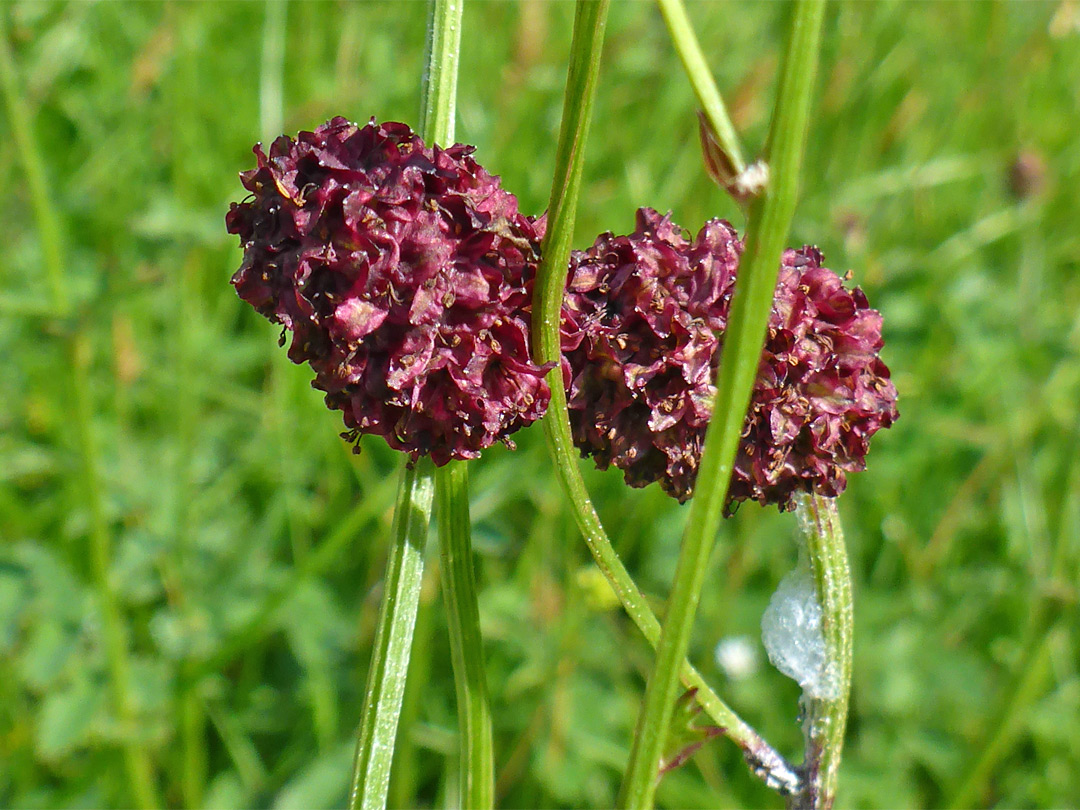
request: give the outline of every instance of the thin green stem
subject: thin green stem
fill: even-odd
[[[560,316],[584,160],[585,144],[595,94],[608,1],[582,0],[578,4],[555,170],[548,214],[548,228],[534,296],[534,349],[537,362],[556,364],[548,376],[552,399],[543,423],[557,477],[592,556],[631,619],[654,648],[660,640],[660,624],[615,551],[592,504],[580,472],[572,438],[561,371]],[[717,696],[692,665],[683,661],[680,673],[686,687],[696,689],[696,698],[709,716],[743,751],[753,771],[769,785],[786,793],[798,791],[801,781],[795,769]]]
[[[434,640],[436,599],[439,588],[439,567],[433,567],[425,574],[414,632],[413,647],[399,724],[403,731],[397,745],[389,789],[388,802],[390,807],[405,808],[418,806],[418,786],[422,778],[422,757],[426,757],[426,751],[411,732],[420,717],[425,695],[429,693],[431,684]]]
[[[742,257],[717,380],[717,392],[697,480],[653,672],[650,677],[619,802],[622,807],[649,808],[653,803],[662,753],[674,707],[681,666],[688,650],[693,622],[726,495],[765,336],[782,251],[794,212],[814,79],[818,60],[824,0],[800,0],[795,6],[767,148],[772,180],[751,206],[746,248]]]
[[[835,499],[814,494],[801,497],[796,504],[809,564],[822,614],[821,630],[824,638],[828,694],[803,696],[803,724],[806,743],[806,760],[803,767],[805,782],[804,790],[793,798],[791,806],[800,810],[825,810],[832,806],[835,796],[847,718],[851,680],[854,624],[851,580],[843,534]]]
[[[494,774],[491,713],[484,669],[484,658],[472,557],[467,468],[463,462],[452,462],[436,472],[439,532],[443,567],[443,583],[454,675],[459,725],[459,805],[463,808],[492,808],[494,800]],[[431,6],[428,36],[429,53],[422,106],[422,135],[429,145],[450,146],[454,139],[457,79],[464,0],[435,0]]]
[[[482,810],[493,807],[494,775],[490,705],[484,667],[484,655],[477,603],[468,498],[468,474],[465,462],[451,462],[436,472],[436,495],[445,600],[459,716],[460,792],[460,807],[470,810]]]
[[[127,738],[122,744],[125,767],[134,804],[146,808],[159,806],[153,764],[147,748],[134,739],[139,725],[132,699],[128,645],[121,608],[109,581],[112,539],[105,508],[99,470],[100,456],[93,427],[93,406],[90,393],[91,350],[89,340],[82,330],[68,326],[65,346],[69,367],[66,392],[74,425],[85,496],[90,516],[89,558],[91,574],[101,612],[111,700]],[[72,310],[64,279],[63,239],[60,219],[49,195],[44,164],[35,140],[29,111],[20,92],[7,36],[5,9],[0,11],[0,79],[15,142],[30,192],[32,206],[40,238],[53,315],[61,320],[69,317]]]
[[[421,132],[429,146],[436,144],[444,148],[451,145],[454,134],[456,103],[456,92],[460,47],[461,28],[464,0],[432,0],[428,26],[428,58],[423,83],[424,88],[421,111]]]
[[[44,164],[38,151],[33,131],[30,113],[20,91],[7,34],[7,10],[0,12],[0,74],[12,133],[23,167],[42,250],[44,268],[54,314],[57,318],[65,318],[70,314],[71,306],[64,278],[63,241],[61,226],[49,194]]]
[[[380,810],[385,809],[395,740],[407,673],[424,566],[424,551],[434,494],[434,469],[430,459],[424,458],[414,464],[405,464],[395,508],[394,524],[373,651],[366,687],[349,802],[349,810]]]
[[[718,145],[727,159],[728,183],[744,172],[746,167],[739,139],[688,16],[682,0],[657,0],[670,36],[701,107],[703,114]]]
[[[168,274],[171,296],[177,307],[170,323],[172,341],[170,367],[173,389],[170,399],[173,446],[169,500],[169,523],[173,530],[172,551],[162,562],[163,575],[171,581],[170,592],[177,609],[191,621],[194,606],[187,585],[196,566],[192,559],[192,507],[195,484],[193,466],[199,434],[200,402],[196,380],[203,374],[196,346],[201,324],[199,285],[201,251],[194,249],[187,252],[173,272]],[[202,806],[208,774],[207,725],[201,693],[185,676],[197,666],[197,658],[186,657],[181,661],[178,698],[180,722],[178,746],[181,767],[165,771],[169,776],[178,775],[182,805],[189,807]],[[167,24],[177,32],[178,45],[168,94],[173,120],[182,120],[191,115],[190,89],[197,69],[197,53],[191,43],[189,18],[174,5],[167,9]],[[184,203],[197,204],[198,193],[193,186],[187,158],[190,153],[181,128],[175,128],[171,138],[171,179],[175,197]]]

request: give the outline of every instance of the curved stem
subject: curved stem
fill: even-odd
[[[65,332],[69,372],[66,393],[74,424],[85,497],[90,517],[89,555],[91,575],[101,613],[111,701],[127,738],[121,745],[133,803],[142,808],[159,807],[153,762],[146,747],[133,738],[139,724],[131,692],[128,641],[121,608],[109,580],[111,565],[112,535],[105,509],[100,474],[100,456],[94,431],[90,379],[91,346],[83,329],[73,327]],[[28,185],[43,255],[43,263],[50,294],[51,314],[62,321],[73,313],[64,277],[63,239],[60,219],[49,195],[44,164],[35,141],[29,110],[19,90],[14,63],[7,40],[6,10],[0,9],[0,79],[16,147]]]
[[[470,810],[482,810],[493,807],[494,776],[491,714],[484,668],[484,657],[476,595],[476,587],[470,536],[471,531],[468,498],[468,474],[465,462],[452,462],[436,472],[436,495],[443,575],[443,591],[446,605],[459,717],[460,791],[460,807]]]
[[[583,162],[585,144],[597,78],[608,2],[581,1],[578,5],[556,165],[548,216],[548,228],[534,298],[534,346],[537,363],[556,363],[548,378],[552,398],[543,422],[557,478],[573,510],[575,519],[595,562],[633,621],[653,648],[660,641],[660,623],[618,557],[594,509],[580,472],[571,434],[561,368],[560,317]],[[792,766],[719,698],[690,663],[683,661],[680,672],[684,685],[696,690],[696,698],[710,718],[742,749],[752,770],[770,786],[786,794],[799,790],[800,777]]]
[[[661,12],[673,44],[692,86],[710,130],[728,165],[724,167],[727,175],[725,185],[734,181],[746,168],[739,139],[688,16],[682,0],[657,0]]]
[[[434,469],[430,459],[424,458],[414,464],[405,464],[397,497],[392,538],[383,587],[383,594],[364,700],[349,802],[349,810],[381,810],[385,807],[396,734],[406,679],[424,566],[424,545],[428,530],[434,491]]]
[[[835,499],[817,495],[800,497],[797,506],[811,572],[822,612],[822,629],[825,645],[825,662],[830,686],[829,697],[803,697],[803,724],[806,741],[806,760],[804,766],[805,788],[791,803],[794,808],[810,810],[825,810],[832,807],[835,796],[847,717],[852,672],[853,610],[851,580],[843,534]]]
[[[681,665],[688,649],[692,626],[726,495],[763,344],[782,251],[793,216],[811,98],[818,57],[824,0],[801,0],[795,6],[767,148],[773,181],[751,205],[746,248],[741,260],[717,382],[717,390],[688,521],[685,530],[654,669],[648,683],[629,764],[620,797],[620,807],[648,808],[653,804],[663,747],[673,712]]]

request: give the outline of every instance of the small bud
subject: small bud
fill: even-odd
[[[703,112],[698,111],[699,134],[706,171],[713,180],[730,194],[740,206],[744,206],[753,198],[761,194],[767,186],[769,178],[769,169],[764,161],[757,161],[739,171],[735,160],[722,145],[718,136],[708,119]]]

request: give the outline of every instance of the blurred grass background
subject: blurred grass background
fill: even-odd
[[[227,282],[241,255],[222,222],[257,139],[313,127],[333,114],[416,123],[425,21],[424,3],[14,3],[5,7],[5,105],[0,116],[0,209],[5,244],[0,293],[0,806],[123,807],[136,802],[122,762],[125,749],[148,755],[162,801],[171,806],[311,808],[344,804],[399,459],[377,440],[353,458],[305,369],[288,363],[274,329],[238,300]],[[857,624],[855,691],[839,804],[844,807],[988,806],[1063,807],[1080,803],[1080,685],[1077,631],[1080,345],[1080,4],[833,2],[794,243],[817,242],[836,271],[850,270],[886,319],[886,357],[901,393],[901,422],[875,439],[868,472],[854,478],[841,503],[854,568]],[[607,594],[559,496],[539,428],[519,433],[517,453],[495,447],[473,466],[472,508],[495,729],[499,802],[505,807],[612,805],[652,654]],[[743,226],[738,210],[702,175],[693,98],[652,3],[618,2],[612,10],[575,244],[584,248],[600,230],[630,230],[635,206],[653,205],[693,230],[717,214]],[[545,208],[561,106],[573,4],[537,1],[467,3],[457,133],[533,214]],[[757,626],[772,589],[793,562],[795,518],[747,505],[725,524],[700,611],[692,657],[724,696],[786,754],[798,756],[797,688],[763,661]],[[456,777],[454,694],[435,554],[431,554],[391,794],[394,806],[449,806]],[[783,13],[774,2],[691,3],[690,13],[751,153],[759,149],[769,120]],[[662,607],[686,511],[654,489],[627,491],[619,475],[588,472],[595,504],[641,587]],[[667,807],[780,805],[748,775],[734,746],[718,739],[663,783],[658,800]],[[721,640],[748,637],[757,656],[725,670],[714,653]],[[109,691],[119,670],[129,682],[120,699]]]

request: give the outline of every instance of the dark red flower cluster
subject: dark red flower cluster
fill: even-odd
[[[563,317],[564,376],[568,383],[570,417],[575,444],[603,469],[613,464],[624,471],[627,483],[640,488],[656,480],[671,495],[682,501],[690,497],[710,413],[718,335],[724,328],[741,247],[736,232],[726,222],[710,221],[693,242],[684,238],[679,227],[650,208],[637,211],[637,230],[628,236],[601,235],[588,251],[572,253]]]
[[[572,255],[563,329],[564,371],[569,380],[571,420],[576,445],[602,468],[615,464],[633,487],[656,481],[681,502],[691,496],[715,389],[712,385],[728,313],[742,245],[730,224],[713,219],[691,243],[671,221],[650,209],[640,209],[635,232],[627,236],[601,235],[590,250]],[[870,436],[896,419],[896,390],[878,353],[882,345],[880,313],[870,308],[860,289],[847,290],[835,273],[821,266],[821,253],[814,247],[784,254],[763,356],[735,466],[727,509],[746,499],[790,509],[795,493],[809,491],[835,497],[846,487],[846,473],[863,469]]]
[[[288,356],[296,363],[307,361],[317,374],[312,385],[325,392],[328,407],[343,410],[348,439],[375,433],[414,458],[429,454],[436,464],[479,456],[480,451],[541,417],[550,399],[542,368],[531,362],[529,350],[530,304],[541,234],[536,223],[518,212],[516,198],[472,158],[472,146],[428,147],[408,126],[399,123],[359,126],[339,117],[294,139],[282,136],[273,143],[268,156],[256,145],[257,167],[240,175],[250,199],[232,206],[226,220],[229,232],[240,236],[245,258],[232,280],[241,298],[293,334]]]

